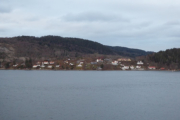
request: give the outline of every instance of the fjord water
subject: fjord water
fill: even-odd
[[[180,120],[180,72],[154,71],[36,71],[0,70],[0,120]]]

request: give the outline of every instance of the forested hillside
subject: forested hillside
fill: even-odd
[[[11,58],[15,58],[17,59],[21,57],[28,57],[40,59],[43,58],[43,59],[50,58],[59,59],[65,57],[76,57],[91,54],[112,55],[118,55],[124,57],[135,57],[149,54],[150,53],[142,50],[134,49],[133,49],[122,47],[118,47],[106,46],[96,42],[88,40],[76,38],[71,38],[56,36],[45,36],[41,37],[27,36],[17,36],[19,37],[5,38],[0,38],[0,59]]]
[[[150,54],[155,53],[153,52],[149,52],[142,50],[138,49],[134,49],[130,48],[132,49],[129,48],[116,46],[114,47],[110,46],[106,46],[108,47],[113,51],[119,55],[124,56],[132,57],[143,56],[147,56],[145,55]]]
[[[148,59],[153,62],[158,63],[160,65],[165,65],[169,67],[173,67],[173,68],[175,67],[180,68],[180,48],[174,48],[172,49],[168,49],[165,51],[161,51],[157,53],[151,54],[153,55],[148,55]]]

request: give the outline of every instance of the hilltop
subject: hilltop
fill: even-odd
[[[18,59],[23,58],[30,57],[34,59],[60,59],[66,57],[82,57],[82,56],[95,54],[98,55],[110,55],[135,58],[135,57],[139,56],[146,55],[153,53],[154,52],[147,52],[143,50],[126,48],[127,47],[119,47],[107,46],[93,41],[77,38],[72,38],[56,36],[45,36],[41,37],[27,36],[17,36],[19,37],[5,38],[0,38],[0,59],[6,60],[11,59]]]
[[[160,68],[161,67],[163,67],[171,69],[180,69],[180,48],[174,48],[172,49],[168,49],[164,51],[160,51],[156,53],[149,55],[148,55],[146,59],[150,61],[150,62],[154,62],[156,65],[157,66]]]

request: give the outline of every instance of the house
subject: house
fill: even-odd
[[[17,67],[18,65],[19,64],[15,64],[14,66],[13,64],[13,67]]]
[[[50,61],[50,65],[53,65],[54,63],[54,61]]]
[[[141,61],[138,61],[137,63],[138,65],[142,65],[145,64]]]
[[[140,69],[142,67],[137,65],[136,68],[136,69]]]
[[[43,64],[39,67],[44,68],[45,68],[45,65]]]
[[[122,66],[124,66],[124,64],[119,64]]]
[[[65,64],[69,64],[68,63],[67,59],[66,61],[64,61]]]
[[[52,65],[48,65],[47,68],[51,69],[53,66]]]
[[[128,70],[129,68],[129,66],[124,66],[123,65],[122,70]]]
[[[131,61],[131,59],[127,58],[119,58],[118,61]]]
[[[103,60],[101,59],[97,59],[96,62],[103,62]]]
[[[42,62],[42,64],[47,65],[49,64],[49,61],[45,60],[46,61]]]
[[[135,67],[131,65],[130,68],[131,70],[135,69]]]
[[[33,65],[33,68],[37,68],[39,66],[37,65]]]
[[[75,65],[72,63],[68,64],[71,65]]]
[[[157,68],[154,66],[148,66],[148,70],[149,69],[153,70]]]
[[[165,68],[163,67],[161,68],[159,69],[161,70],[165,70]]]
[[[82,64],[78,64],[77,67],[82,67]]]
[[[56,65],[55,67],[60,67],[60,65]]]
[[[118,61],[114,61],[113,60],[112,65],[118,65]]]

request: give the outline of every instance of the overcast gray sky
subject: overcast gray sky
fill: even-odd
[[[73,37],[86,39],[99,42],[105,45],[120,46],[142,49],[148,51],[155,51],[164,50],[176,47],[176,48],[180,48],[180,0],[100,0],[40,0],[0,0],[0,37],[9,37],[25,35],[36,36],[38,37],[48,35],[56,35],[64,37]]]

